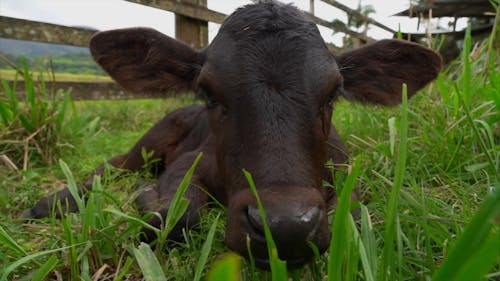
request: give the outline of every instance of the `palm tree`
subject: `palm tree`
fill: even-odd
[[[361,33],[366,36],[367,34],[369,22],[365,20],[372,14],[376,12],[372,5],[362,5],[362,0],[360,0],[356,9],[356,11],[363,15],[364,18],[357,16],[353,14],[348,14],[347,26],[352,29],[356,29],[363,28]],[[343,40],[343,48],[347,49],[354,48],[360,46],[359,38],[358,39],[346,34]]]

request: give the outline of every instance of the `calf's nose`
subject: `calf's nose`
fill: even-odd
[[[326,204],[320,192],[315,188],[290,186],[263,188],[258,191],[263,205],[267,223],[276,245],[279,258],[286,261],[288,268],[295,268],[301,266],[310,260],[315,255],[311,243],[316,246],[320,254],[327,249],[330,239],[330,235],[327,220]],[[267,245],[264,230],[264,225],[254,196],[250,189],[244,189],[231,197],[229,201],[226,234],[226,241],[229,247],[245,256],[252,255],[256,265],[265,268],[269,268],[269,259]]]
[[[314,255],[310,243],[317,245],[321,237],[325,233],[321,229],[326,215],[324,211],[318,207],[293,207],[283,208],[281,206],[277,208],[265,208],[266,221],[276,245],[280,259],[286,260],[289,268],[300,266],[306,262]],[[253,206],[248,205],[244,224],[247,225],[247,232],[249,236],[252,250],[257,265],[267,267],[268,260],[267,251],[267,245],[264,230],[264,226],[258,208]]]
[[[301,242],[312,241],[317,233],[320,225],[320,220],[323,215],[321,210],[317,207],[312,207],[303,209],[271,210],[266,215],[266,221],[276,243],[279,245],[284,247],[296,245]],[[247,212],[247,218],[252,229],[255,234],[260,234],[264,235],[264,228],[258,207],[249,206]]]

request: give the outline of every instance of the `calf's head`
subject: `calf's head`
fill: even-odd
[[[434,51],[415,44],[396,40],[386,40],[336,56],[329,52],[316,27],[304,14],[292,6],[269,2],[245,6],[226,19],[210,46],[202,50],[195,50],[182,43],[151,29],[139,28],[102,32],[93,37],[90,46],[94,58],[114,79],[126,89],[137,92],[162,92],[187,89],[196,91],[205,101],[211,130],[215,139],[216,164],[228,198],[228,218],[226,238],[228,246],[243,255],[247,254],[246,236],[251,238],[251,250],[257,263],[265,266],[268,259],[263,229],[254,198],[242,173],[242,169],[248,170],[253,176],[267,216],[269,226],[277,245],[280,258],[287,260],[289,266],[298,266],[309,260],[314,255],[308,243],[313,242],[322,252],[328,247],[329,239],[325,199],[319,191],[327,155],[327,144],[331,123],[332,103],[341,93],[359,101],[389,105],[400,103],[402,83],[407,83],[410,96],[436,77],[441,67],[441,59]]]

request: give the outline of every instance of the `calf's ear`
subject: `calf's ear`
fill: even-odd
[[[389,39],[380,41],[354,50],[343,53],[336,58],[341,73],[344,79],[344,89],[349,98],[354,99],[359,101],[387,105],[395,105],[400,103],[402,98],[402,84],[406,82],[408,91],[408,97],[414,95],[417,91],[436,78],[442,67],[442,60],[439,54],[430,49],[414,43],[400,40]]]
[[[201,67],[203,58],[200,52],[183,43],[152,29],[146,28],[130,28],[107,31],[98,33],[91,38],[89,48],[94,59],[112,78],[126,90],[133,92],[149,92],[161,93],[176,90],[184,90],[193,89],[197,77]]]

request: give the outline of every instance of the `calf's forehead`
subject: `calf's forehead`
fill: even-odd
[[[324,80],[338,81],[340,76],[334,57],[329,51],[318,30],[316,25],[310,21],[297,9],[289,6],[278,5],[284,12],[275,13],[269,12],[269,8],[259,6],[247,13],[245,9],[239,10],[225,22],[211,44],[205,51],[205,61],[200,77],[204,80],[211,80],[217,84],[224,83],[238,82],[240,84],[251,84],[260,80],[266,80],[271,76],[276,82],[290,83],[310,89],[316,87]],[[248,19],[249,15],[253,16],[253,20]],[[309,83],[314,85],[303,85]]]
[[[262,40],[253,42],[251,44],[242,46],[233,40],[221,36],[207,51],[205,62],[201,70],[199,82],[203,86],[212,85],[209,89],[215,91],[224,88],[228,91],[240,91],[246,87],[254,89],[258,85],[265,85],[283,89],[283,87],[296,91],[313,93],[325,88],[332,88],[331,84],[340,84],[341,78],[340,72],[333,56],[324,45],[323,41],[315,45],[306,39],[298,38],[294,42],[288,41],[277,33]]]

